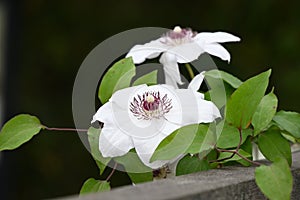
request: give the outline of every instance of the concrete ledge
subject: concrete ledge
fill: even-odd
[[[206,200],[210,199],[215,200],[251,199],[255,200],[262,199],[266,199],[255,184],[254,177],[254,167],[227,167],[222,169],[213,170],[175,177],[173,178],[146,183],[135,186],[126,186],[115,189],[109,192],[100,193],[88,195],[79,198],[78,196],[64,198],[64,200],[94,200],[98,199],[109,200],[118,200],[122,199],[127,200],[196,200],[194,199]],[[292,198],[293,200],[300,199],[300,151],[293,153],[293,162],[292,169],[294,180]]]

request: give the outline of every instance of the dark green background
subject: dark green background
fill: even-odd
[[[17,1],[8,2],[10,12],[9,33],[7,46],[6,87],[6,120],[19,113],[30,113],[37,116],[46,124],[51,127],[73,127],[71,104],[72,100],[72,89],[77,71],[85,57],[93,48],[107,38],[122,31],[139,27],[157,27],[172,28],[176,25],[192,28],[197,31],[225,31],[233,33],[241,37],[243,42],[224,45],[232,54],[231,64],[215,59],[219,67],[234,74],[243,80],[269,68],[273,69],[271,81],[280,100],[279,109],[300,111],[300,84],[299,80],[300,70],[299,54],[300,50],[300,1],[284,1],[262,0],[244,1],[237,0],[225,1],[153,1],[139,0],[115,1],[77,0],[70,1],[62,0],[35,0]],[[85,180],[90,177],[99,177],[96,167],[88,152],[86,151],[76,133],[52,132],[45,131],[17,150],[4,153],[4,164],[1,168],[1,194],[7,199],[40,199],[68,195],[77,193]],[[118,176],[114,176],[113,181],[122,180]]]

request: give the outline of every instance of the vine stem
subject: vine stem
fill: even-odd
[[[51,131],[65,131],[80,132],[86,132],[89,130],[87,129],[83,129],[69,128],[54,128],[56,127],[50,128],[46,126],[43,126],[44,129]]]
[[[228,157],[221,159],[215,161],[215,162],[219,162],[230,159],[238,152],[242,143],[242,133],[241,128],[238,128],[239,132],[239,142],[236,149],[234,150],[225,150],[217,148],[216,147],[217,151],[222,152],[232,152],[232,155]]]
[[[239,150],[242,143],[242,132],[241,128],[238,128],[239,134],[239,142],[236,149],[234,150],[230,150],[217,148],[215,149],[219,152],[227,152],[232,153],[232,155],[228,157],[221,159],[210,161],[211,162],[220,162],[230,159],[235,155],[237,155],[243,159],[253,164],[260,166],[262,164],[257,162],[256,162],[249,159],[239,153]]]
[[[226,152],[233,153],[234,156],[235,154],[242,158],[243,159],[251,163],[259,166],[262,165],[261,163],[253,161],[242,155],[237,151],[235,150],[217,149],[219,152]],[[228,159],[229,159],[229,157],[227,158],[218,160],[220,163],[220,160],[223,160],[221,161]],[[231,159],[231,156],[230,157]]]
[[[190,64],[186,63],[185,66],[188,72],[191,79],[193,79],[195,75],[194,74],[194,73]]]
[[[115,163],[112,170],[106,179],[106,181],[109,181],[110,177],[111,178],[115,171],[118,164],[116,161]]]

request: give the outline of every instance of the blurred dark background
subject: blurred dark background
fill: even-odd
[[[136,0],[124,1],[76,0],[69,1],[48,0],[9,0],[0,2],[3,9],[6,14],[5,23],[4,56],[4,68],[1,75],[2,93],[5,101],[3,123],[15,115],[21,113],[29,113],[37,116],[46,124],[51,127],[74,127],[71,108],[73,83],[78,69],[86,56],[93,48],[107,38],[122,31],[139,27],[157,27],[172,28],[176,25],[193,28],[198,31],[216,31],[221,30],[233,33],[243,38],[241,43],[225,44],[226,48],[231,52],[232,60],[230,64],[216,60],[219,68],[229,71],[243,80],[269,68],[273,69],[271,81],[280,100],[279,109],[300,111],[300,63],[299,59],[300,45],[300,1],[284,1],[264,0],[242,1],[238,0],[226,1],[147,1]],[[39,199],[76,194],[85,180],[90,177],[99,178],[98,171],[90,155],[84,147],[76,133],[50,132],[44,131],[32,140],[17,150],[1,153],[0,168],[0,199]],[[113,177],[113,182],[118,181],[117,185],[126,184],[126,175],[121,178],[117,175]]]

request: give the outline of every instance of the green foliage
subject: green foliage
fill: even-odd
[[[152,85],[157,84],[157,74],[158,70],[155,70],[142,76],[135,80],[132,85],[135,86],[143,84]]]
[[[245,81],[232,95],[227,103],[226,112],[226,121],[236,127],[243,129],[247,128],[250,124],[252,117],[265,93],[268,84],[270,73],[271,75],[271,70],[262,73]]]
[[[132,173],[128,172],[128,175],[133,183],[137,184],[140,183],[151,181],[153,180],[153,175],[152,170],[151,172],[139,173]]]
[[[257,184],[266,196],[271,199],[288,199],[290,195],[292,178],[289,168],[292,162],[291,150],[288,140],[295,141],[300,138],[300,113],[281,111],[276,114],[278,100],[273,91],[265,95],[271,71],[264,72],[244,82],[223,71],[212,70],[206,73],[206,78],[211,89],[207,94],[221,109],[227,101],[224,119],[218,123],[202,124],[196,124],[185,126],[173,132],[161,142],[150,159],[151,162],[158,160],[171,160],[180,156],[185,155],[178,163],[176,169],[176,175],[182,175],[211,169],[216,167],[220,163],[227,165],[239,163],[245,166],[251,165],[252,151],[252,142],[257,143],[261,151],[266,158],[274,163],[270,166],[262,166],[256,169],[255,174]],[[29,140],[44,127],[36,117],[24,114],[15,117],[6,123],[0,132],[0,150],[7,150],[16,148]],[[115,91],[130,86],[131,80],[135,74],[135,67],[130,57],[126,58],[113,65],[104,76],[100,86],[98,96],[104,104]],[[134,149],[125,155],[113,158],[116,163],[123,165],[133,183],[140,183],[154,180],[152,169],[143,164]],[[91,153],[102,175],[111,158],[104,158],[99,150],[99,137],[102,130],[91,127],[87,132]],[[90,178],[82,186],[80,194],[107,191],[111,189],[108,181],[97,180]],[[152,85],[157,83],[157,71],[153,71],[139,78],[133,82],[134,86],[142,84]],[[233,155],[232,149],[236,149],[239,155]]]
[[[115,157],[114,160],[115,161],[118,163],[123,165],[130,178],[133,183],[139,183],[146,182],[154,180],[153,179],[152,169],[144,165],[139,158],[134,150],[130,150],[126,155],[118,157]]]
[[[282,131],[281,134],[284,138],[293,143],[297,143],[297,139],[292,136],[289,134],[287,134]],[[298,142],[299,144],[300,142],[299,143],[300,140],[298,140]]]
[[[214,147],[216,143],[217,139],[216,131],[216,127],[214,123],[208,125],[202,124],[198,125],[198,130],[194,139],[192,143],[189,147],[185,152],[186,153],[195,154],[199,154],[199,157],[202,158],[208,154]]]
[[[171,134],[162,141],[156,149],[150,160],[151,162],[157,160],[169,160],[175,158],[180,155],[184,153],[192,143],[196,136],[198,129],[198,125],[189,125],[178,129]]]
[[[234,91],[234,88],[230,85],[222,80],[223,79],[218,79],[211,77],[205,77],[205,79],[210,89],[210,90],[205,93],[205,99],[212,101],[218,108],[222,108],[226,103],[229,98]]]
[[[163,140],[159,145],[152,156],[151,161],[158,160],[169,160],[177,157],[182,154],[191,153],[191,154],[200,153],[207,151],[213,147],[216,141],[216,137],[215,133],[210,130],[206,125],[201,124],[199,125],[195,124],[191,125],[185,126],[175,131]]]
[[[21,114],[14,117],[7,122],[6,123],[1,130],[0,135],[0,151],[6,150],[10,150],[18,148],[21,145],[25,143],[31,139],[34,135],[38,134],[43,127],[43,125],[42,125],[37,117],[26,114]]]
[[[136,71],[134,70],[136,69],[134,64],[132,60],[132,58],[125,58],[117,62],[107,71],[102,80],[99,88],[98,95],[98,96],[102,103],[103,104],[109,100],[109,99],[115,91],[131,86],[130,85],[131,80],[134,76]]]
[[[243,83],[239,79],[228,73],[223,71],[217,70],[212,70],[205,72],[205,78],[207,82],[210,89],[206,94],[205,92],[206,98],[214,102],[218,108],[222,108],[226,103],[226,102],[233,92],[235,88],[237,88]]]
[[[267,95],[265,95],[262,99],[255,112],[252,119],[252,124],[254,128],[254,134],[256,135],[260,132],[264,130],[269,124],[272,120],[273,118],[276,113],[278,102],[278,100],[276,96],[273,92],[273,91]]]
[[[89,179],[85,181],[80,191],[80,195],[82,195],[90,193],[102,192],[109,191],[110,189],[110,184],[106,181],[96,180],[93,178],[89,178]]]
[[[219,70],[212,70],[205,72],[205,77],[211,77],[217,79],[221,79],[225,82],[229,84],[234,88],[238,88],[242,83],[242,81],[241,81],[236,77],[235,77],[232,75],[226,72]]]
[[[280,157],[284,157],[288,162],[290,166],[292,162],[291,150],[289,142],[282,136],[279,130],[269,129],[268,131],[263,133],[259,135],[258,140],[258,145],[260,150],[267,159],[271,161],[274,161]]]
[[[101,131],[101,129],[98,129],[91,127],[88,130],[88,139],[90,147],[90,152],[95,160],[98,167],[100,171],[100,176],[104,171],[105,169],[107,164],[108,164],[111,159],[112,158],[104,158],[101,153],[99,149],[99,138]]]
[[[250,137],[247,137],[246,141],[242,144],[240,148],[245,151],[251,155],[252,155],[252,151],[253,147],[252,140],[253,139],[250,135]]]
[[[195,156],[186,155],[186,156],[179,161],[176,168],[176,174],[177,176],[187,174],[193,173],[195,172],[209,170],[210,168],[210,166],[207,160],[201,159]]]
[[[272,165],[268,166],[264,166],[264,165],[257,168],[256,167],[255,174],[255,179],[257,184],[261,190],[269,199],[274,200],[289,200],[291,194],[293,181],[292,180],[292,175],[289,166],[287,162],[284,158],[277,158]]]
[[[287,132],[297,139],[300,139],[300,114],[295,112],[284,111],[280,111],[274,116],[273,120],[281,129]]]
[[[144,165],[137,155],[138,154],[134,151],[136,150],[130,150],[126,155],[118,157],[115,157],[114,160],[118,163],[123,165],[127,172],[132,173],[143,173],[152,171],[152,169]]]
[[[217,142],[217,146],[220,148],[230,148],[237,147],[240,141],[239,134],[239,130],[235,127],[232,126],[227,123],[224,123],[224,127],[223,128],[220,136]],[[252,134],[250,133],[252,133],[250,129],[244,129],[246,130],[242,130],[242,140],[241,144],[245,143],[243,142],[248,138],[246,137]]]

